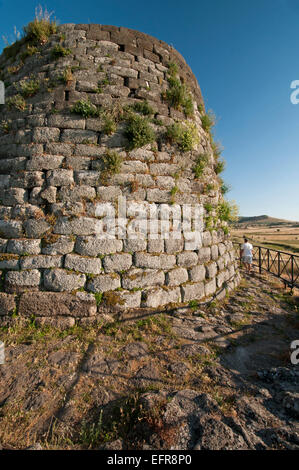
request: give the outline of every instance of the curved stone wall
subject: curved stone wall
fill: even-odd
[[[209,130],[204,123],[205,111],[200,89],[196,79],[180,54],[165,43],[140,32],[112,26],[67,24],[59,27],[58,33],[51,36],[48,42],[33,50],[24,43],[12,58],[5,54],[0,55],[1,78],[6,84],[6,104],[0,107],[0,265],[2,284],[0,296],[0,318],[7,321],[14,312],[26,316],[35,315],[39,321],[71,327],[76,318],[82,322],[89,322],[106,310],[121,312],[128,309],[168,307],[187,304],[195,300],[204,302],[214,297],[221,298],[239,282],[233,248],[219,207],[223,201],[216,169],[218,158]],[[184,216],[188,227],[180,239],[175,236],[175,222],[170,216],[169,231],[161,220],[164,210]],[[149,220],[149,213],[157,214],[153,236],[149,236],[142,221]],[[127,220],[124,226],[124,203]],[[178,98],[174,88],[178,84]],[[113,226],[113,214],[117,220]]]

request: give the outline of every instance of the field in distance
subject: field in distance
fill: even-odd
[[[250,217],[240,217],[238,222],[234,224],[231,228],[232,237],[233,241],[242,242],[245,235],[252,244],[259,245],[274,249],[297,254],[299,253],[299,222],[290,221],[282,219],[273,218],[266,215]]]

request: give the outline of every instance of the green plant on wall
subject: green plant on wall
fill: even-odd
[[[233,222],[237,220],[238,220],[239,209],[235,201],[228,201],[224,200],[218,204],[217,209],[217,215],[219,219],[219,220],[227,222]]]
[[[149,116],[154,114],[154,110],[149,104],[147,100],[143,101],[142,101],[134,103],[134,104],[129,106],[129,109],[131,109],[136,112],[142,114],[146,116]]]
[[[23,97],[26,98],[34,96],[39,90],[40,88],[40,81],[36,79],[29,79],[28,81],[24,80],[20,81],[18,85],[16,87],[20,92]]]
[[[85,118],[92,117],[98,117],[100,113],[100,110],[88,100],[87,101],[82,99],[76,102],[71,109],[71,112],[81,115]]]
[[[119,154],[115,151],[108,150],[102,157],[102,164],[101,179],[104,184],[108,179],[110,177],[120,172],[121,167],[123,160],[120,154]]]
[[[180,149],[184,152],[194,150],[195,146],[200,142],[199,135],[195,123],[188,121],[184,121],[183,123],[177,122],[167,127],[166,136],[167,140],[171,143],[176,143]]]
[[[19,94],[17,94],[12,97],[7,99],[6,102],[6,104],[10,110],[14,108],[20,111],[24,111],[26,108],[26,102],[24,98]]]
[[[215,162],[214,168],[215,172],[217,175],[224,171],[225,167],[225,161],[223,160],[219,160]]]
[[[162,93],[162,98],[167,101],[170,106],[177,110],[183,111],[187,117],[193,116],[194,109],[192,97],[185,84],[181,82],[180,78],[178,76],[178,66],[174,63],[169,63],[168,66],[168,79],[167,77],[169,87],[166,91]]]
[[[51,57],[56,60],[61,57],[64,57],[72,53],[72,51],[68,48],[64,48],[61,44],[57,44],[52,48],[51,53]]]
[[[204,153],[199,155],[196,160],[195,165],[193,168],[193,171],[195,175],[195,178],[199,179],[203,174],[204,170],[208,164],[209,160],[209,158],[208,154]]]
[[[46,9],[44,10],[39,6],[36,10],[34,20],[29,23],[28,25],[23,28],[23,37],[19,39],[12,44],[5,47],[3,51],[4,55],[8,58],[15,59],[17,55],[21,50],[24,45],[27,44],[27,48],[24,52],[25,55],[28,51],[28,46],[35,46],[46,43],[51,35],[57,33],[57,26],[56,21],[51,19],[51,14]],[[28,55],[32,55],[29,51]],[[25,57],[23,55],[23,60]]]
[[[133,114],[129,114],[129,115],[126,121],[127,123],[125,134],[129,142],[129,149],[139,148],[151,142],[155,141],[156,137],[155,133],[151,126],[148,118]]]

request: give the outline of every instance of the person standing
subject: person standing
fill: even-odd
[[[241,258],[243,262],[247,273],[250,274],[253,257],[252,253],[253,247],[251,243],[249,243],[247,238],[244,238],[244,242],[241,246]]]

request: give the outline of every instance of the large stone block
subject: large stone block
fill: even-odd
[[[211,279],[215,277],[217,273],[217,264],[214,262],[212,262],[207,265],[206,266],[206,277],[209,279]]]
[[[5,220],[0,220],[0,237],[3,238],[7,239],[14,238],[19,238],[22,236],[23,232],[22,224],[20,221],[12,220],[9,221]]]
[[[102,267],[100,258],[90,258],[81,256],[74,254],[68,254],[65,258],[65,264],[64,264],[67,269],[71,269],[82,273],[89,274],[87,273],[96,274],[100,274]]]
[[[190,281],[195,282],[202,281],[205,279],[206,275],[206,269],[204,265],[199,265],[195,266],[189,270]]]
[[[89,237],[77,237],[75,247],[75,251],[80,254],[90,256],[96,256],[104,254],[108,254],[122,251],[123,244],[122,240],[116,239],[101,238],[96,236],[91,236]]]
[[[87,285],[87,289],[92,292],[96,293],[100,292],[104,292],[116,289],[121,287],[120,278],[120,276],[116,274],[104,274],[97,276],[89,281]]]
[[[128,253],[123,253],[121,254],[114,254],[105,256],[103,260],[103,265],[106,273],[114,272],[117,271],[117,272],[126,271],[132,266],[132,255]]]
[[[36,269],[43,268],[62,267],[63,263],[63,257],[61,256],[39,255],[35,256],[26,256],[20,259],[20,265],[21,269]]]
[[[140,269],[136,268],[132,269],[126,273],[122,274],[122,287],[126,289],[130,289],[141,288],[150,286],[163,285],[165,281],[165,277],[164,272],[160,270],[150,269]]]
[[[21,255],[35,255],[40,253],[41,251],[41,240],[39,239],[34,240],[34,239],[27,240],[25,239],[19,240],[17,239],[15,240],[12,239],[8,241],[7,248],[7,252],[9,253],[13,253]]]
[[[16,311],[16,304],[14,295],[7,294],[1,292],[0,295],[0,316],[4,316],[11,315]]]
[[[55,236],[51,238],[44,238],[42,241],[42,252],[43,254],[52,255],[62,255],[67,254],[72,252],[74,248],[75,242],[71,237],[63,236]],[[37,241],[40,242],[40,240]],[[34,254],[36,253],[31,253]]]
[[[139,308],[141,303],[141,291],[135,291],[133,292],[129,291],[106,291],[103,297],[103,301],[105,305],[109,309],[113,311],[118,310],[116,311],[134,308]]]
[[[45,270],[43,278],[45,288],[50,291],[60,292],[67,291],[71,292],[77,289],[84,287],[86,280],[86,276],[83,274],[78,274],[68,271],[61,269],[52,269],[48,270]]]
[[[74,183],[73,172],[72,170],[64,169],[58,168],[60,169],[55,169],[47,173],[47,180],[49,185],[52,186],[68,186],[73,184]]]
[[[141,305],[144,307],[155,308],[166,305],[170,303],[176,303],[181,302],[181,292],[179,286],[174,288],[170,288],[166,289],[158,288],[150,289],[145,292],[145,298]]]
[[[186,269],[182,268],[176,268],[166,273],[166,285],[171,286],[177,286],[182,284],[187,281],[188,281],[188,273]]]
[[[194,252],[184,252],[177,255],[177,262],[178,266],[186,267],[188,268],[194,266],[196,266],[198,262],[198,254]]]
[[[16,272],[18,271],[10,271],[6,273],[5,280],[5,288],[7,292],[22,292],[28,289],[33,288],[37,288],[40,284],[41,274],[36,268],[31,270],[23,271]]]
[[[187,284],[181,287],[182,295],[182,301],[184,302],[188,302],[192,300],[198,300],[204,297],[205,295],[205,291],[203,282],[198,282],[191,284]]]
[[[208,296],[213,295],[216,291],[216,282],[215,278],[205,284],[205,295]]]
[[[25,316],[35,315],[39,317],[50,317],[52,318],[58,316],[81,317],[94,316],[97,311],[96,300],[91,296],[87,295],[87,297],[79,296],[75,294],[51,292],[42,292],[28,293],[30,292],[21,294],[19,305],[19,314]],[[81,295],[85,293],[77,293]]]
[[[173,255],[162,254],[158,255],[154,255],[147,253],[135,253],[135,262],[134,264],[138,267],[144,268],[159,269],[170,269],[174,267],[176,263],[176,257]]]

